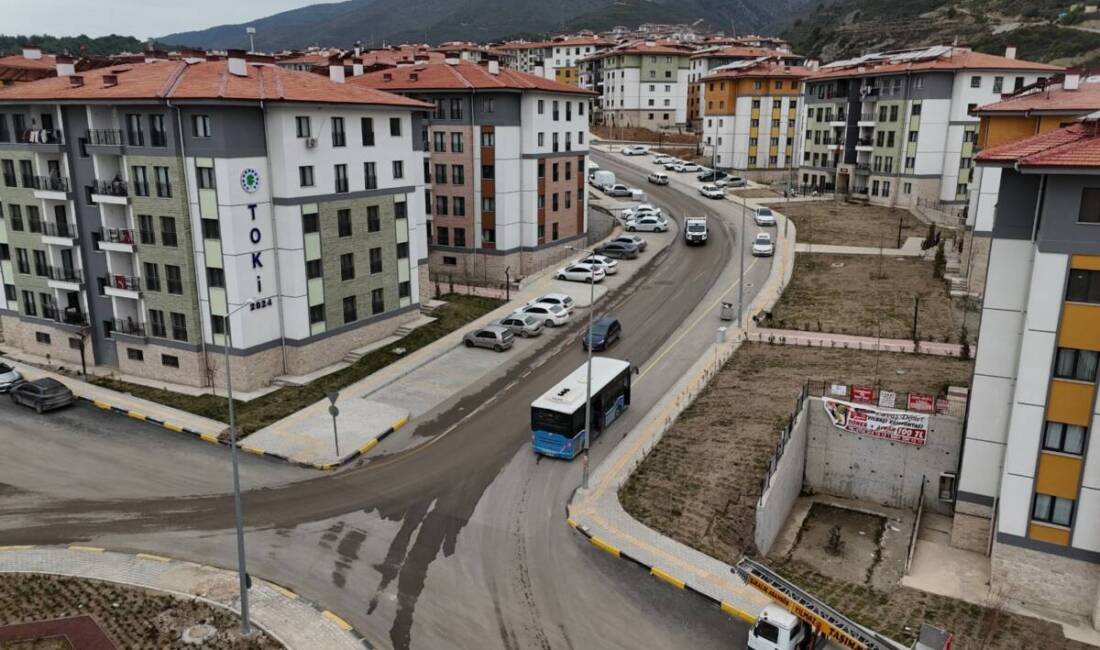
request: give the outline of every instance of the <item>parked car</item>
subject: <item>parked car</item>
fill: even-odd
[[[612,197],[629,197],[633,195],[633,190],[625,185],[620,183],[617,183],[603,188],[604,193]]]
[[[498,352],[502,352],[514,346],[514,335],[509,328],[497,325],[491,325],[468,333],[464,336],[463,340],[466,347],[479,347],[492,349]]]
[[[753,217],[756,224],[762,226],[772,226],[776,225],[776,218],[770,208],[761,206],[754,209]]]
[[[702,185],[699,191],[701,195],[708,198],[715,199],[722,199],[725,197],[725,193],[723,189],[713,184]]]
[[[74,396],[70,389],[62,383],[54,379],[46,377],[32,381],[19,383],[10,390],[10,395],[13,403],[33,408],[39,413],[67,406],[74,401]]]
[[[595,320],[592,325],[591,332],[586,329],[582,337],[582,346],[586,351],[591,344],[593,352],[606,350],[614,342],[620,338],[622,329],[619,321],[612,317],[602,317]]]
[[[746,180],[740,177],[734,176],[730,176],[720,181],[716,182],[716,184],[721,184],[725,187],[738,188],[747,186]]]
[[[577,262],[581,263],[588,264],[594,264],[603,268],[605,275],[613,275],[617,274],[617,267],[618,263],[616,260],[609,257],[598,254],[583,258]]]
[[[635,234],[626,234],[615,238],[608,243],[615,242],[632,243],[636,245],[639,253],[644,252],[648,246],[646,240],[639,235]]]
[[[697,172],[701,169],[699,165],[694,163],[688,162],[683,162],[673,168],[673,171],[680,173]]]
[[[622,148],[622,155],[644,155],[648,154],[648,147],[644,145],[627,145]]]
[[[702,169],[696,178],[701,182],[708,183],[715,183],[730,177],[727,173],[719,171],[707,169]]]
[[[527,305],[544,304],[548,304],[561,306],[566,310],[567,314],[572,314],[575,309],[575,301],[571,296],[561,293],[548,293],[535,300],[530,301]]]
[[[672,158],[664,164],[665,169],[669,171],[675,170],[673,169],[684,162],[676,158]]]
[[[16,369],[9,365],[4,363],[0,363],[0,392],[7,392],[15,386],[23,381],[23,377]]]
[[[597,253],[605,257],[617,259],[633,259],[637,257],[639,253],[637,245],[632,242],[624,241],[618,241],[623,238],[617,238],[595,249]]]
[[[755,238],[752,245],[752,256],[773,256],[775,248],[771,235],[768,233],[758,233]]]
[[[676,159],[671,156],[667,155],[658,155],[652,160],[653,164],[664,165]]]
[[[547,327],[555,327],[563,325],[569,321],[570,316],[568,311],[560,305],[538,303],[534,304],[530,304],[516,311],[515,314],[522,314],[529,315],[541,321]]]
[[[574,263],[562,268],[556,273],[555,278],[561,280],[580,282],[599,282],[603,280],[605,276],[603,268],[597,265],[581,263]]]
[[[623,209],[622,216],[627,219],[642,216],[645,214],[654,214],[658,216],[664,216],[661,208],[655,206],[647,203],[643,203],[631,208]]]
[[[669,185],[669,178],[667,174],[662,172],[655,172],[650,174],[647,178],[650,183],[658,185]]]
[[[513,314],[493,323],[493,324],[509,329],[513,334],[524,338],[537,336],[542,333],[543,326],[542,322],[530,314]]]
[[[642,231],[645,232],[667,232],[669,228],[668,222],[661,217],[654,215],[646,215],[641,217],[627,221],[626,228],[628,232]]]

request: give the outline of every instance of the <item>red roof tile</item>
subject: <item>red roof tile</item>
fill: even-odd
[[[938,57],[920,60],[892,62],[888,60],[878,61],[868,61],[861,64],[832,68],[825,67],[812,77],[813,81],[837,78],[890,74],[913,71],[976,69],[991,70],[1027,70],[1045,72],[1058,72],[1064,68],[1047,64],[1008,58],[1000,56],[975,52],[966,48],[948,48],[948,52]]]
[[[290,70],[270,65],[246,65],[247,77],[229,74],[227,60],[190,63],[171,61],[106,67],[79,73],[84,85],[73,87],[69,77],[56,77],[0,89],[0,101],[101,100],[140,99],[189,99],[371,104],[423,108],[431,106],[415,100],[357,85],[333,82],[321,75]],[[103,86],[104,75],[117,75],[117,86]]]
[[[697,52],[690,57],[694,59],[717,58],[743,58],[776,57],[794,59],[802,59],[802,56],[786,51],[769,48],[738,46],[732,46],[713,50]]]
[[[37,59],[26,58],[20,53],[11,55],[0,57],[0,66],[28,69],[38,69],[51,70],[55,69],[56,63],[56,56],[49,54],[42,54],[41,58]]]
[[[575,94],[596,95],[592,91],[501,66],[498,74],[491,74],[486,66],[467,61],[461,61],[456,64],[438,63],[421,64],[374,72],[350,78],[348,84],[370,88],[393,91],[470,89],[487,90],[497,89],[530,90]]]
[[[1051,84],[1041,89],[1033,89],[1022,94],[1006,98],[1000,101],[982,106],[976,110],[980,114],[1017,113],[1086,113],[1100,110],[1100,80],[1088,82],[1081,81],[1078,90],[1065,90],[1061,83]]]
[[[814,71],[802,66],[787,66],[771,61],[766,61],[750,66],[724,70],[718,69],[703,77],[703,81],[727,79],[758,78],[794,78],[801,79],[811,76]]]
[[[674,41],[634,41],[611,48],[593,55],[589,58],[598,58],[623,54],[640,54],[644,55],[657,54],[667,54],[685,56],[692,54],[697,48]]]
[[[1096,168],[1100,167],[1100,122],[1092,120],[989,149],[980,153],[976,159],[979,163],[993,164],[1012,164],[1022,168],[1029,167]]]

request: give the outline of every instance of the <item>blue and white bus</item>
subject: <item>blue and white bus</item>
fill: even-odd
[[[587,368],[587,363],[572,373],[531,404],[532,443],[535,453],[561,458],[572,459],[583,450],[585,442],[585,403]],[[628,361],[595,356],[592,360],[592,379],[593,439],[597,437],[629,407],[631,388],[631,367]]]

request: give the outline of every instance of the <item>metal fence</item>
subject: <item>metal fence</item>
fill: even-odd
[[[775,448],[770,459],[766,474],[761,480],[761,488],[757,506],[762,506],[762,501],[770,486],[773,477],[790,441],[794,426],[806,403],[808,383],[805,383],[802,388],[798,397],[794,408],[781,432]]]

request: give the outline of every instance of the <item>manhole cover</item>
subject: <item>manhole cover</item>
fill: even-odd
[[[829,265],[833,268],[841,268],[845,266],[845,262],[834,262]]]
[[[217,632],[216,628],[210,625],[201,624],[192,626],[184,630],[182,637],[183,643],[189,645],[200,645],[204,643],[215,636]]]

